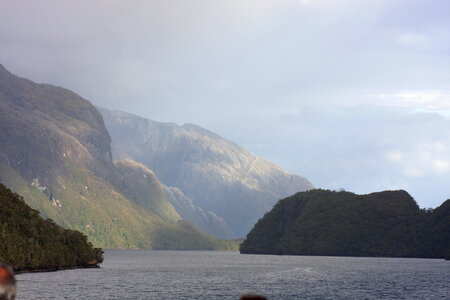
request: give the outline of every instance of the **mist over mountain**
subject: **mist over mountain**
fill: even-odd
[[[104,125],[102,117],[92,104],[69,90],[45,84],[37,84],[29,80],[15,76],[0,65],[0,181],[22,196],[29,205],[62,226],[80,231],[86,234],[94,245],[109,248],[197,249],[208,249],[227,248],[228,244],[206,235],[182,220],[171,204],[167,201],[163,186],[148,168],[130,160],[113,163],[111,151],[111,139]]]
[[[235,237],[242,237],[253,227],[254,223],[280,199],[294,193],[313,188],[312,184],[304,177],[287,173],[280,167],[253,154],[241,147],[205,129],[193,124],[179,125],[154,121],[123,112],[110,111],[99,108],[112,139],[112,146],[114,159],[131,159],[143,164],[152,170],[163,183],[169,187],[175,187],[191,200],[193,204],[208,213],[210,212],[222,218]],[[199,222],[194,224],[202,226]]]
[[[203,210],[202,208],[194,204],[191,198],[187,197],[181,190],[175,187],[170,187],[164,186],[167,200],[170,202],[182,218],[194,224],[206,233],[219,237],[229,239],[233,237],[233,233],[230,227],[226,223],[223,218],[212,212]]]

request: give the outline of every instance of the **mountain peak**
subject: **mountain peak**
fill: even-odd
[[[218,135],[202,127],[195,124],[189,123],[185,123],[185,124],[181,126],[183,128],[188,131],[200,133],[211,137],[220,138]]]
[[[3,76],[3,74],[11,76],[13,76],[13,75],[4,65],[0,63],[0,74],[2,74]]]
[[[235,243],[223,242],[186,228],[178,223],[180,217],[165,197],[165,190],[151,171],[135,162],[130,161],[114,165],[111,156],[111,139],[100,114],[89,101],[66,89],[45,84],[38,84],[26,79],[13,75],[1,65],[0,70],[0,144],[0,182],[8,183],[16,191],[25,191],[23,199],[40,210],[42,214],[69,228],[75,228],[88,235],[92,243],[103,247],[114,248],[210,249],[234,249]]]

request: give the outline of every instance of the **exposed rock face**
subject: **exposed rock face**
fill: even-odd
[[[61,167],[66,161],[92,170],[104,177],[108,175],[106,170],[112,165],[110,145],[111,139],[105,127],[101,116],[91,103],[70,91],[62,88],[44,84],[37,84],[31,81],[12,75],[0,64],[0,114],[1,118],[0,129],[0,150],[9,165],[16,169],[30,182],[35,178],[39,178],[41,184],[46,185],[51,181],[56,180],[55,174],[62,172]]]
[[[182,218],[196,225],[206,233],[223,238],[229,239],[233,237],[232,231],[222,218],[210,211],[206,212],[199,207],[193,204],[192,199],[188,198],[180,189],[173,187],[165,187],[165,190],[168,201],[173,205]]]
[[[168,186],[176,187],[192,200],[193,204],[205,211],[210,211],[224,219],[226,223],[232,230],[235,237],[241,237],[245,235],[259,218],[279,199],[296,192],[312,189],[311,183],[303,177],[287,173],[278,166],[259,157],[231,142],[207,130],[192,124],[186,124],[181,126],[171,123],[165,123],[157,122],[126,113],[99,109],[102,114],[113,141],[113,155],[115,159],[133,159],[152,169],[161,181]]]
[[[72,92],[62,88],[44,84],[39,84],[13,75],[0,64],[0,180],[15,191],[23,195],[28,204],[59,224],[85,233],[95,245],[107,248],[203,249],[216,249],[222,247],[222,242],[194,230],[181,221],[173,206],[166,200],[164,188],[151,171],[143,165],[130,161],[119,162],[114,166],[111,153],[111,139],[106,129],[101,115],[91,103]],[[233,245],[226,243],[228,247]]]

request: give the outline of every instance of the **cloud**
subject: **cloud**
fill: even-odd
[[[403,33],[398,36],[397,39],[400,44],[407,45],[415,46],[419,47],[423,49],[427,49],[431,47],[431,40],[426,36],[421,34],[415,33]]]
[[[0,62],[20,76],[69,88],[99,106],[126,111],[161,121],[198,124],[216,132],[276,162],[290,171],[305,175],[320,187],[341,187],[359,192],[408,186],[422,203],[437,204],[448,194],[448,156],[435,145],[440,142],[448,148],[448,120],[437,113],[450,115],[450,20],[448,16],[450,1],[332,0],[259,0],[239,1],[220,0],[90,1],[16,0],[2,2],[0,13]]]
[[[434,166],[436,171],[437,171],[440,173],[447,173],[450,169],[450,162],[448,159],[447,161],[441,160],[434,160],[433,163]]]
[[[396,93],[386,94],[370,95],[373,97],[378,98],[379,101],[374,104],[389,106],[396,106],[408,108],[412,109],[435,110],[441,110],[450,109],[450,91],[444,90],[439,90],[431,91],[427,90],[423,91],[419,90],[420,91],[405,91]]]
[[[318,187],[349,190],[362,193],[367,193],[378,190],[405,188],[414,196],[421,206],[436,206],[450,196],[450,151],[450,119],[436,113],[408,111],[380,106],[361,106],[325,107],[311,106],[302,108],[295,113],[282,114],[276,123],[270,122],[270,129],[264,131],[264,136],[253,136],[252,144],[264,144],[264,147],[248,147],[253,151],[277,162],[291,171],[305,175]],[[249,137],[245,130],[258,131],[249,124],[241,129],[243,135]],[[270,140],[270,143],[263,143],[262,140]],[[257,128],[260,124],[252,124]]]
[[[450,154],[448,150],[450,146],[450,135],[447,139],[434,141],[430,143],[419,144],[407,149],[389,151],[386,155],[387,161],[398,166],[404,175],[412,177],[437,176],[450,176]]]
[[[387,160],[391,162],[399,162],[399,163],[404,161],[404,155],[401,151],[397,150],[393,150],[395,151],[389,151],[386,155]]]

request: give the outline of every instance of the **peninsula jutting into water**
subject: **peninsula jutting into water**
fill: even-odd
[[[88,268],[97,267],[103,260],[103,251],[98,248],[94,248],[85,235],[75,230],[65,229],[48,219],[44,220],[39,216],[39,212],[29,207],[20,196],[12,192],[2,184],[0,182],[0,234],[1,238],[0,249],[0,262],[13,266],[15,272],[24,272],[47,271],[76,268]]]
[[[250,254],[316,255],[333,256],[377,256],[400,257],[450,258],[450,200],[445,201],[442,205],[433,210],[420,209],[412,197],[406,191],[389,191],[374,193],[366,195],[359,195],[344,191],[313,190],[306,192],[301,192],[279,201],[272,210],[259,220],[240,247],[241,253]]]

